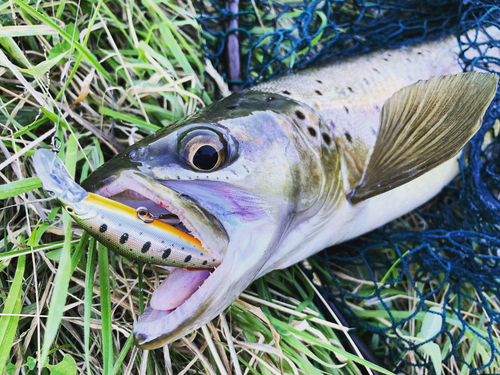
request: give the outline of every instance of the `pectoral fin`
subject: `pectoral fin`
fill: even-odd
[[[380,130],[371,156],[359,185],[348,194],[348,198],[353,204],[388,191],[406,183],[422,175],[457,154],[480,127],[483,116],[495,94],[498,77],[494,74],[470,72],[449,76],[434,77],[426,81],[420,81],[397,92],[386,102],[382,110]]]

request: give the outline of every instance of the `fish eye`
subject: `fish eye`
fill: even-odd
[[[225,162],[227,153],[226,145],[218,134],[208,130],[196,130],[186,137],[187,141],[183,139],[184,147],[184,157],[191,167],[197,170],[206,172],[215,170]]]
[[[67,211],[69,214],[73,214],[74,212],[74,211],[73,207],[72,207],[68,205],[68,206],[65,207]]]

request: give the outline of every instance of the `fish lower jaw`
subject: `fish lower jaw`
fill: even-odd
[[[212,241],[211,236],[203,233],[193,224],[189,212],[174,204],[169,200],[153,192],[151,188],[144,186],[134,179],[123,177],[119,177],[114,181],[95,192],[97,194],[110,199],[119,201],[133,208],[146,207],[155,215],[173,214],[178,218],[174,223],[168,222],[167,223],[175,226],[182,231],[192,236],[200,241],[204,250],[210,254],[215,261],[222,260],[224,251],[221,251],[221,243],[216,241]]]
[[[205,299],[211,283],[211,279],[217,271],[217,268],[210,270],[192,270],[181,268],[175,268],[171,273],[154,292],[150,302],[150,305],[134,324],[133,332],[135,345],[143,349],[153,349],[173,340],[178,337],[190,332],[184,330],[186,316],[190,317],[190,324],[192,320],[196,321],[197,317],[194,311],[200,311],[200,307]],[[199,273],[193,277],[189,275],[194,273]]]

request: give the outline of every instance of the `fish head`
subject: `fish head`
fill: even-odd
[[[245,92],[232,95],[138,142],[96,170],[82,185],[86,189],[106,197],[120,200],[126,204],[161,206],[177,216],[190,234],[200,240],[204,249],[223,261],[187,300],[172,311],[149,308],[134,326],[135,343],[146,349],[156,348],[186,334],[217,316],[256,278],[279,266],[280,260],[289,256],[282,246],[290,232],[313,216],[324,206],[332,184],[332,171],[341,170],[335,144],[329,127],[322,123],[311,108],[280,95],[255,92]],[[174,290],[175,285],[161,290]]]

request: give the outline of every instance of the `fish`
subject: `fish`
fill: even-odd
[[[54,194],[54,198],[58,200],[73,219],[93,237],[113,251],[134,260],[167,267],[212,268],[220,264],[220,260],[214,258],[204,250],[199,240],[151,215],[146,208],[140,207],[136,210],[123,204],[86,191],[73,180],[62,162],[50,149],[38,149],[34,155],[34,168],[45,190]]]
[[[456,176],[459,170],[457,156],[481,125],[482,119],[496,92],[498,77],[493,73],[463,72],[457,62],[458,48],[456,38],[449,37],[442,40],[417,44],[396,50],[384,49],[338,60],[266,82],[229,96],[139,141],[101,166],[81,184],[84,189],[135,208],[146,207],[164,214],[174,213],[186,229],[219,264],[203,276],[191,280],[189,268],[176,267],[152,296],[155,301],[134,324],[134,343],[142,349],[154,349],[176,340],[208,322],[226,309],[250,283],[271,271],[288,267],[328,247],[348,240],[370,231],[418,207],[435,195]],[[181,303],[168,304],[178,289],[192,286]]]

